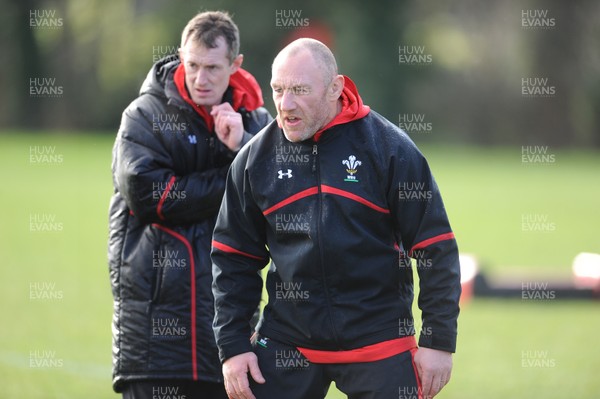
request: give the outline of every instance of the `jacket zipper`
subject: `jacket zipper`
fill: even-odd
[[[318,207],[317,230],[318,243],[320,262],[326,303],[327,311],[331,325],[331,329],[334,339],[339,347],[339,340],[333,319],[331,300],[326,280],[325,262],[324,262],[322,237],[320,228],[322,223],[322,197],[321,186],[320,171],[318,159],[318,147],[317,143],[314,143],[312,152],[313,156],[313,162],[312,169],[314,174],[316,171],[316,175],[318,192]]]

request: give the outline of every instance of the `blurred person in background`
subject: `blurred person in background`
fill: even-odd
[[[298,39],[283,49],[273,61],[271,85],[278,117],[246,146],[233,161],[213,238],[213,287],[216,309],[214,326],[228,394],[231,399],[324,399],[332,380],[351,399],[432,398],[447,384],[451,376],[452,354],[455,350],[461,288],[457,245],[438,189],[424,157],[404,131],[364,105],[356,87],[349,78],[338,74],[335,57],[323,43],[312,39]],[[271,261],[265,284],[269,299],[252,343],[247,340],[252,330],[252,315],[260,300],[263,282],[258,272]],[[421,283],[418,303],[422,313],[422,326],[417,347],[412,310],[414,291],[410,257],[414,258]]]
[[[113,325],[113,388],[125,398],[149,398],[165,395],[192,398],[227,398],[212,327],[214,313],[210,253],[212,233],[224,191],[228,168],[238,152],[255,134],[272,120],[263,103],[261,90],[253,76],[241,68],[243,57],[239,52],[239,31],[229,15],[222,12],[203,12],[191,19],[183,31],[178,59],[164,58],[153,66],[143,84],[138,97],[124,111],[114,147],[112,164],[114,191],[110,204],[109,237],[108,253],[114,308]]]

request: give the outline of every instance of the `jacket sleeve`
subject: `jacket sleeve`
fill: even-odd
[[[174,160],[160,137],[154,132],[148,119],[139,107],[130,107],[124,112],[113,155],[113,170],[115,177],[115,183],[134,215],[145,223],[161,223],[184,224],[197,222],[216,214],[224,191],[226,175],[229,164],[216,168],[184,175],[177,174],[174,169]]]
[[[447,217],[440,193],[425,159],[411,141],[407,138],[397,154],[392,155],[392,176],[388,193],[388,200],[391,206],[398,242],[416,262],[416,268],[419,276],[420,286],[418,305],[422,313],[422,327],[419,339],[419,346],[453,352],[456,348],[457,322],[459,311],[459,301],[461,292],[459,259],[457,245]]]
[[[263,282],[259,271],[268,264],[269,254],[266,248],[265,218],[253,200],[251,188],[244,170],[245,147],[233,163],[228,176],[227,185],[214,232],[212,253],[213,271],[213,292],[215,300],[215,315],[213,327],[221,361],[242,353],[251,351],[250,337],[252,332],[251,324],[261,298]]]
[[[270,123],[273,119],[268,110],[263,107],[262,107],[250,112],[245,110],[241,112],[244,123],[244,131],[240,147],[241,150],[253,137],[256,134]],[[223,145],[222,146],[224,154],[222,157],[227,162],[231,163],[239,151],[232,151],[228,149]]]

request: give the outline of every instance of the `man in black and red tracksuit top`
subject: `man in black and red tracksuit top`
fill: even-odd
[[[239,52],[239,35],[237,27],[226,13],[206,12],[193,17],[183,31],[179,59],[168,57],[156,63],[146,78],[139,95],[124,112],[113,152],[113,174],[114,190],[110,207],[109,263],[114,306],[113,329],[113,388],[127,399],[167,397],[190,398],[227,398],[212,325],[214,314],[210,252],[212,234],[225,187],[227,171],[238,150],[272,120],[263,103],[261,90],[253,76],[241,68],[242,56]]]
[[[280,51],[273,64],[271,83],[278,121],[268,125],[239,153],[231,167],[213,238],[213,289],[216,307],[214,325],[227,391],[233,399],[315,399],[324,397],[332,380],[351,399],[417,399],[434,397],[449,380],[455,348],[461,288],[457,246],[436,184],[422,154],[403,131],[364,105],[352,80],[338,74],[334,56],[326,46],[313,39],[299,39]],[[415,260],[420,282],[419,306],[422,312],[422,327],[417,348],[412,312],[413,284],[411,258]],[[265,284],[269,298],[253,341],[250,320],[261,297],[262,280],[258,272],[271,261]]]

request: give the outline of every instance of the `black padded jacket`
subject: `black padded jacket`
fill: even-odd
[[[124,382],[130,380],[172,378],[222,382],[222,374],[213,332],[214,301],[211,288],[210,242],[218,210],[224,191],[227,171],[235,155],[223,145],[192,106],[183,100],[174,81],[174,74],[180,62],[165,59],[154,65],[142,86],[139,97],[124,111],[113,151],[113,175],[114,191],[110,205],[108,258],[114,306],[113,330],[113,388],[119,393]],[[273,119],[264,107],[245,108],[243,102],[238,110],[242,115],[245,129],[244,143]],[[246,71],[241,75],[231,75],[257,90],[246,97],[263,102],[260,88]],[[232,103],[236,94],[230,85],[223,99]]]

